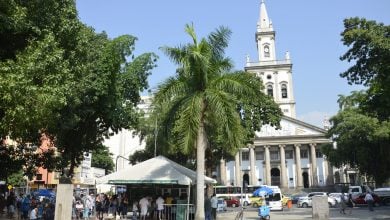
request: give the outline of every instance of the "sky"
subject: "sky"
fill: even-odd
[[[348,95],[350,91],[363,89],[363,87],[348,85],[347,80],[338,75],[349,68],[352,64],[345,61],[340,61],[339,57],[345,53],[348,48],[342,44],[340,34],[343,30],[343,19],[351,17],[361,17],[390,25],[390,0],[295,0],[265,0],[268,15],[276,32],[276,41],[277,59],[284,59],[284,52],[289,51],[293,66],[293,82],[296,105],[297,118],[311,124],[322,127],[324,118],[329,117],[337,113],[338,109],[337,99],[339,94]],[[220,26],[226,26],[233,32],[226,55],[232,59],[236,70],[243,70],[247,53],[253,62],[257,56],[255,37],[256,25],[259,18],[260,4],[261,0],[199,0],[195,1],[177,0],[113,0],[109,1],[97,0],[77,0],[77,9],[82,22],[100,32],[105,31],[111,39],[121,35],[128,34],[135,36],[138,40],[135,45],[135,56],[147,52],[155,52],[159,57],[156,67],[149,78],[149,84],[152,89],[175,73],[176,66],[158,49],[163,46],[178,46],[190,42],[190,37],[184,33],[185,24],[193,23],[198,37],[204,37]]]

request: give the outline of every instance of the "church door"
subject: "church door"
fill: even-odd
[[[271,185],[276,186],[280,186],[280,170],[277,168],[272,168],[271,171]]]
[[[304,188],[309,188],[309,176],[307,172],[304,172],[302,173],[303,181]]]

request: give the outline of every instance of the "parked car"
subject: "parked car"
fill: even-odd
[[[309,193],[307,197],[300,197],[297,204],[298,204],[298,207],[307,208],[312,206],[312,197],[315,196],[326,196],[328,200],[328,203],[329,207],[334,207],[336,204],[337,203],[335,199],[331,197],[328,196],[326,192],[311,192],[313,193]]]
[[[367,204],[365,200],[364,200],[366,193],[363,193],[358,196],[354,198],[353,197],[353,202],[358,205],[365,205]],[[380,197],[375,194],[372,194],[372,196],[374,200],[374,206],[379,206],[381,204],[381,200]]]
[[[249,197],[251,206],[255,208],[260,207],[263,203],[264,202],[262,197]]]
[[[224,196],[223,197],[219,197],[219,198],[223,198],[225,200],[227,208],[228,207],[236,207],[240,206],[240,199],[236,197],[232,197]]]
[[[343,193],[329,193],[328,196],[334,198],[338,204],[342,201],[341,200]],[[345,194],[344,193],[344,197],[349,195]]]
[[[292,199],[290,197],[286,195],[282,195],[282,204],[283,206],[287,206],[287,202]]]
[[[296,194],[293,194],[290,196],[293,204],[297,204],[300,197],[307,197],[307,193],[300,193]]]

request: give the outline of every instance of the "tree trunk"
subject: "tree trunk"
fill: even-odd
[[[203,121],[202,119],[201,122],[198,132],[197,137],[196,147],[197,149],[197,170],[196,168],[197,176],[197,183],[196,187],[197,191],[196,202],[196,207],[195,220],[204,220],[205,218],[204,207],[204,186],[205,186],[204,182],[205,160],[205,147],[207,143],[207,138],[205,132]]]

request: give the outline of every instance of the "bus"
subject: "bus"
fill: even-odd
[[[266,197],[266,202],[268,206],[269,206],[271,210],[283,210],[282,200],[282,196],[280,188],[278,186],[256,185],[249,185],[243,189],[239,186],[214,186],[214,191],[217,197],[233,197],[240,198],[240,203],[245,206],[250,205],[251,203],[250,197],[252,197],[255,190],[263,186],[265,186],[272,189],[273,190],[273,194]]]
[[[242,189],[242,187],[238,186],[214,186],[214,192],[218,198],[221,197],[232,197],[239,198],[241,204],[245,206],[250,205],[250,202],[249,197],[252,196],[252,192],[246,192],[246,190],[244,190],[244,192]],[[241,193],[243,191],[243,192],[245,193]]]

